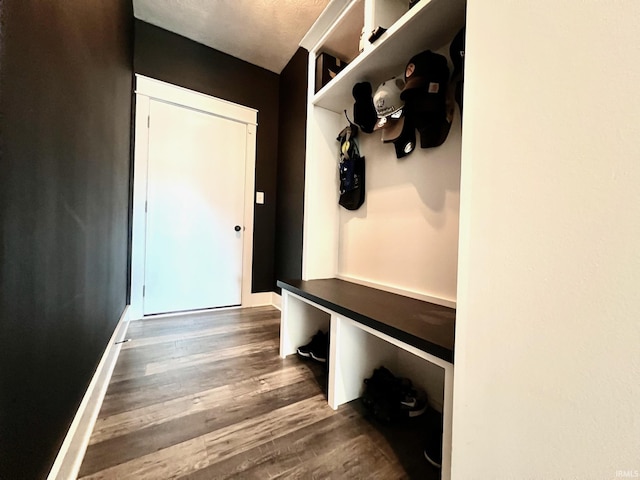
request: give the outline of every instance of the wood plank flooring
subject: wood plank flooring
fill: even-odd
[[[80,479],[221,479],[225,478],[270,479],[292,478],[369,479],[439,479],[439,472],[423,460],[419,430],[406,431],[380,424],[364,415],[357,401],[333,410],[327,405],[325,369],[322,365],[293,357],[283,360],[278,357],[279,311],[270,306],[132,321],[126,336],[132,340],[123,346],[79,474]]]

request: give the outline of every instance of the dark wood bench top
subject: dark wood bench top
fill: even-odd
[[[277,286],[296,294],[328,309],[363,324],[451,363],[454,359],[455,309],[427,302],[338,279],[309,280],[296,280],[278,281]]]

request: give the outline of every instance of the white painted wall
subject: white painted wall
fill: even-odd
[[[308,103],[308,109],[306,150],[315,154],[307,155],[305,171],[305,188],[302,275],[304,280],[331,278],[335,277],[338,261],[337,247],[338,243],[338,164],[339,144],[335,139],[344,126],[339,114]],[[313,92],[313,85],[309,83],[309,92]],[[309,75],[310,82],[314,79],[313,75]],[[314,56],[310,55],[310,61],[314,61]]]
[[[459,199],[460,191],[460,117],[457,111],[449,135],[443,146],[429,149],[416,148],[409,156],[397,160],[393,144],[382,144],[379,132],[359,135],[359,145],[366,162],[366,184],[365,203],[357,211],[340,210],[338,274],[345,278],[365,281],[429,297],[434,301],[441,299],[454,304],[456,297]]]
[[[495,0],[490,7],[478,0],[468,0],[464,137],[462,149],[461,207],[453,434],[453,479],[586,479],[623,478],[620,470],[637,477],[640,470],[640,61],[640,3],[636,0],[599,1]]]

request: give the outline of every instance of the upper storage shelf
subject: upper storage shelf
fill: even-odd
[[[450,42],[457,31],[465,24],[466,0],[421,0],[402,16],[378,39],[374,43],[369,45],[342,71],[330,82],[315,94],[312,99],[313,104],[338,113],[353,104],[352,89],[355,83],[369,81],[375,90],[380,83],[393,76],[403,74],[407,62],[413,55],[427,49],[436,50]],[[323,51],[323,44],[317,47],[315,53]]]
[[[327,53],[345,62],[350,63],[360,54],[359,49],[359,44],[360,34],[364,26],[364,2],[359,0],[350,6],[332,28],[331,35],[327,36],[320,49],[320,51]]]

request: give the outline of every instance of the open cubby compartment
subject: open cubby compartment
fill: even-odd
[[[283,289],[282,296],[282,314],[280,338],[280,356],[284,358],[289,355],[296,353],[298,346],[305,345],[310,341],[312,336],[320,330],[324,332],[330,332],[331,314],[321,307],[291,295]]]
[[[428,394],[429,406],[442,413],[445,393],[445,380],[447,369],[453,367],[438,358],[438,364],[433,363],[435,357],[376,330],[347,318],[335,315],[331,325],[331,334],[330,359],[335,367],[330,370],[329,386],[329,403],[334,408],[360,397],[364,390],[364,380],[372,375],[374,369],[383,366],[390,370],[395,376],[409,378],[414,385],[421,388]]]
[[[426,391],[430,407],[442,414],[443,430],[442,447],[443,451],[442,464],[443,478],[449,478],[451,457],[453,381],[453,364],[443,360],[372,328],[339,315],[333,314],[331,323],[330,364],[328,386],[329,405],[336,410],[341,405],[359,398],[364,393],[364,380],[372,375],[374,369],[384,365],[396,376],[409,378],[414,384]]]
[[[360,54],[360,36],[364,29],[364,8],[365,2],[362,0],[356,0],[347,7],[341,16],[328,31],[321,41],[321,45],[316,49],[316,55],[323,52],[329,54],[345,62],[350,63]]]
[[[368,0],[371,6],[368,10],[370,13],[372,18],[371,22],[374,28],[379,26],[388,29],[396,23],[409,9],[409,0]]]

